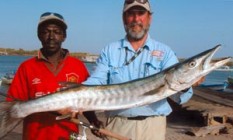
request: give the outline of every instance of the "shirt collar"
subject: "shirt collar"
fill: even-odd
[[[144,43],[145,49],[152,50],[153,50],[153,44],[152,46],[153,42],[153,41],[149,34],[148,34],[145,44]],[[128,50],[133,50],[131,45],[126,36],[125,37],[123,40],[123,45],[121,47],[125,49],[126,48],[130,49]]]
[[[38,52],[37,59],[39,60],[43,60],[48,61],[46,57],[44,56],[42,52],[42,47]],[[62,54],[64,55],[64,59],[69,55],[69,51],[67,49],[63,49],[62,47]]]

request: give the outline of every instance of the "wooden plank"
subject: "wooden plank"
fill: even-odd
[[[202,127],[198,128],[192,128],[191,131],[188,132],[194,135],[194,136],[201,137],[205,137],[205,136],[210,134],[211,135],[219,135],[220,130],[226,127],[224,124],[218,124],[220,125],[215,125]]]
[[[227,99],[229,98],[224,98],[220,96],[217,96],[215,92],[215,94],[211,94],[212,92],[214,93],[215,91],[210,91],[212,90],[207,91],[207,90],[204,92],[197,88],[192,89],[194,90],[194,94],[197,96],[201,97],[205,99],[219,104],[231,107],[233,107],[233,100]]]

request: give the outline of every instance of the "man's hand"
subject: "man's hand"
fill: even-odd
[[[80,112],[72,112],[68,109],[64,109],[62,110],[57,111],[59,115],[60,113],[60,116],[58,116],[57,115],[56,120],[60,120],[70,118],[77,118],[79,114],[83,115],[82,114],[81,110]]]
[[[64,115],[71,114],[71,110],[69,109],[65,109],[57,111],[59,114]]]
[[[103,122],[98,119],[94,111],[86,111],[88,112],[83,112],[83,114],[87,119],[91,125],[92,125],[98,129],[99,128],[104,128],[104,126]],[[97,130],[94,130],[93,128],[92,133],[96,136],[102,138],[103,138],[104,135],[102,134]]]
[[[91,125],[95,126],[97,128],[104,128],[104,125],[102,121],[96,120],[92,122],[91,121]],[[104,135],[98,131],[96,130],[91,130],[92,134],[93,134],[98,137],[101,138],[105,137],[105,135]]]

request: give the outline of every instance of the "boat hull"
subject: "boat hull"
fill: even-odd
[[[1,82],[1,84],[5,84],[10,85],[11,84],[13,79],[7,79],[9,78],[2,77]]]

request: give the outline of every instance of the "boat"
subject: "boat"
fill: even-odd
[[[228,84],[229,89],[230,88],[233,88],[233,77],[232,76],[228,76],[227,80]]]
[[[12,72],[8,73],[6,73],[1,79],[1,84],[11,85],[10,84],[12,83],[15,73],[15,71]]]
[[[95,63],[99,56],[97,55],[91,54],[86,55],[78,58],[80,59],[80,60],[86,63]]]
[[[200,87],[203,87],[211,89],[217,91],[225,91],[229,85],[230,84],[226,81],[222,82],[224,83],[218,84],[201,84]]]
[[[8,54],[6,50],[6,48],[4,52],[0,51],[0,55],[8,55]]]
[[[2,82],[1,78],[0,81],[0,87],[2,83]]]
[[[233,77],[231,76],[229,76],[228,79],[227,79],[229,84],[233,84]]]
[[[215,71],[233,71],[233,69],[229,66],[224,65],[226,66],[222,66],[219,68],[215,69]]]

